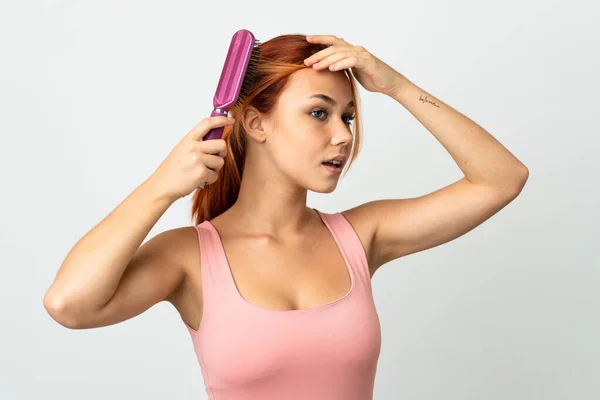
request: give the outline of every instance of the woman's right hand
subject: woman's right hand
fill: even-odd
[[[218,171],[224,166],[224,158],[228,152],[225,140],[221,139],[214,139],[203,141],[202,139],[211,129],[223,126],[232,125],[234,121],[229,119],[225,116],[206,117],[192,129],[173,149],[167,157],[159,166],[149,179],[166,195],[171,197],[175,200],[186,196],[196,189],[200,184],[213,184],[218,178]]]

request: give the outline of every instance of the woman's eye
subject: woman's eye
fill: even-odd
[[[311,112],[311,114],[314,113],[325,113],[325,111],[323,110],[315,110]],[[315,117],[319,118],[318,116]]]
[[[353,115],[349,115],[344,117],[348,119],[344,121],[346,125],[347,124],[351,124],[352,120],[354,120],[355,116]],[[314,110],[310,113],[314,115],[314,113],[325,113],[326,115],[326,111],[324,110]],[[315,115],[315,117],[321,119],[319,116]]]

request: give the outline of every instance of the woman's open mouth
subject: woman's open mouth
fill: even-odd
[[[341,162],[331,161],[329,162],[323,162],[322,164],[326,170],[333,174],[337,174],[341,173],[341,172],[343,165]]]

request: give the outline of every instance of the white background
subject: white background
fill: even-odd
[[[492,219],[450,243],[391,262],[380,269],[373,279],[374,296],[382,324],[383,342],[375,385],[375,399],[448,400],[600,399],[599,255],[596,250],[599,233],[599,51],[598,5],[590,1],[483,1],[253,2],[147,1],[2,1],[0,11],[0,172],[2,221],[0,225],[0,399],[196,399],[207,398],[190,337],[177,312],[167,303],[160,303],[138,317],[113,326],[88,330],[68,330],[52,320],[43,307],[42,298],[71,247],[152,173],[183,135],[212,111],[212,98],[231,37],[237,29],[250,29],[262,42],[284,33],[333,34],[369,50],[425,90],[475,120],[498,139],[530,169],[530,177],[521,195]],[[396,100],[360,88],[364,132],[362,153],[332,194],[309,193],[309,205],[330,213],[375,199],[412,197],[428,193],[462,178],[462,173],[436,139]],[[148,238],[165,230],[190,224],[190,196],[175,203],[155,225]]]

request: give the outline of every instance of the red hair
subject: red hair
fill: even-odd
[[[304,63],[305,59],[327,47],[327,45],[310,43],[306,41],[306,35],[290,34],[275,37],[259,45],[261,50],[253,83],[249,89],[247,96],[242,100],[242,104],[232,107],[229,111],[235,119],[235,123],[229,126],[225,125],[222,138],[226,141],[228,150],[223,168],[219,172],[219,177],[217,181],[201,190],[196,190],[193,197],[192,216],[196,224],[212,219],[229,209],[236,201],[239,193],[246,153],[245,133],[240,117],[246,108],[251,106],[267,116],[273,109],[279,96],[289,80],[290,75],[297,71],[307,67]],[[359,102],[357,86],[350,70],[345,71],[351,86],[353,99],[356,106],[356,117],[353,125],[354,131],[354,138],[353,149],[348,161],[349,168],[360,149],[360,135]]]

